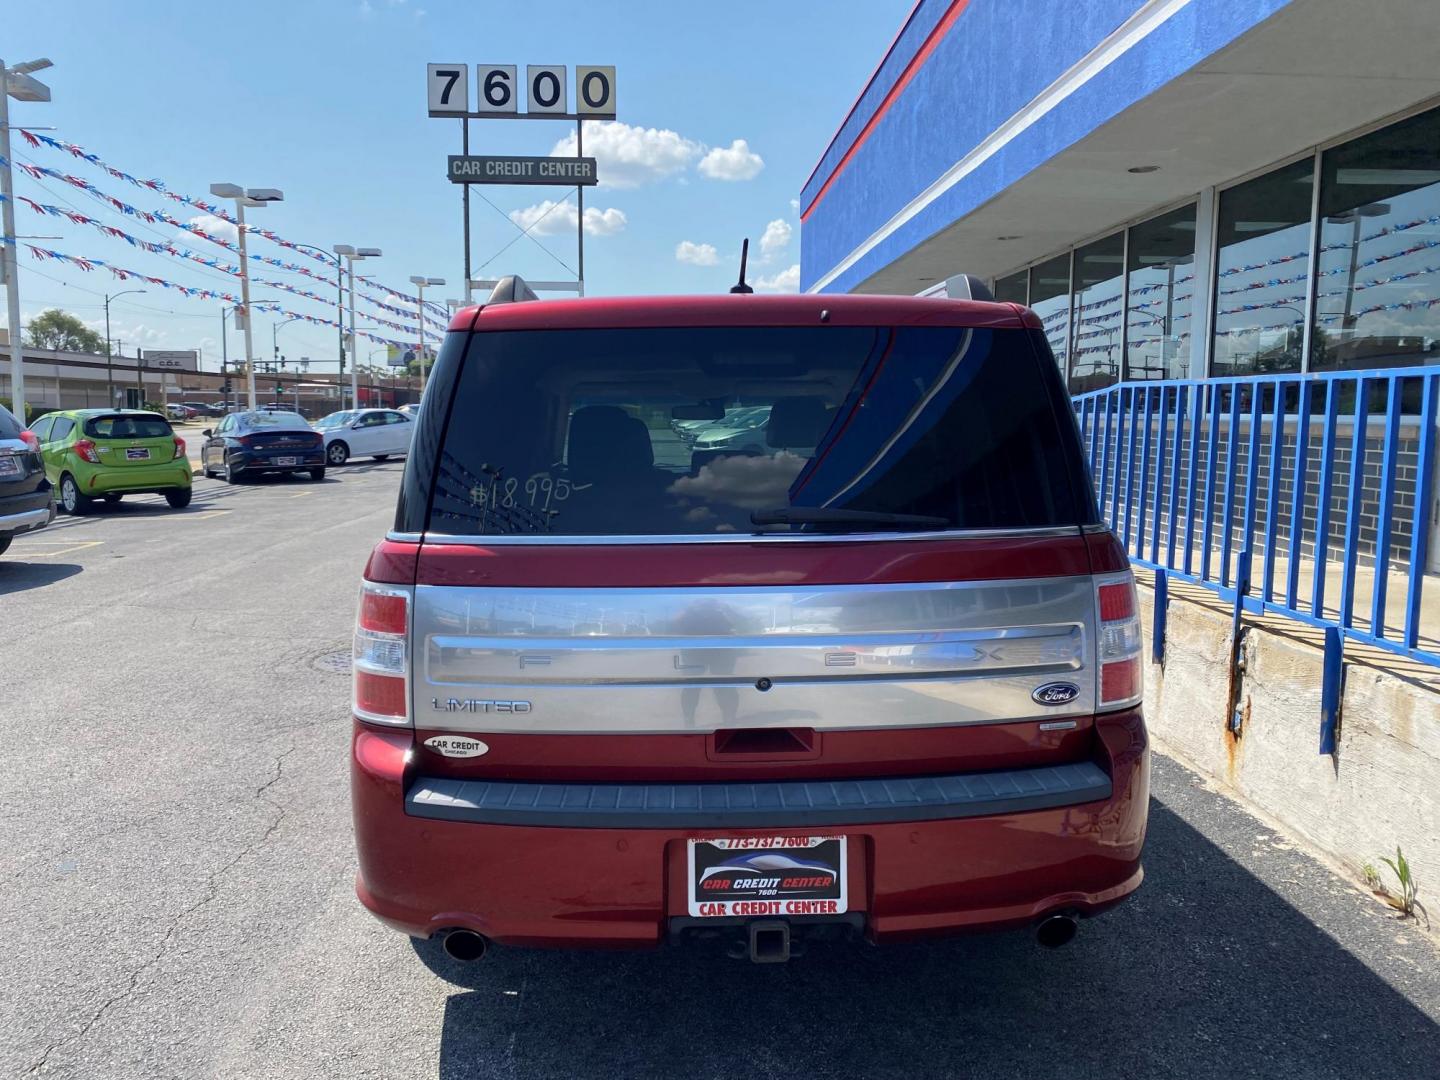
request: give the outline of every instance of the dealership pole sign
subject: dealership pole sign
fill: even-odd
[[[462,186],[466,301],[470,300],[471,278],[469,210],[469,184],[553,185],[577,188],[578,292],[584,295],[584,187],[598,183],[595,159],[583,157],[583,121],[616,119],[616,70],[614,66],[576,66],[573,70],[573,112],[571,106],[571,70],[563,65],[526,65],[523,85],[518,64],[478,64],[474,70],[474,108],[470,65],[434,63],[427,65],[427,112],[430,117],[461,119],[462,152],[447,159],[447,179]],[[478,156],[470,155],[469,124],[474,119],[565,120],[576,123],[576,157]]]

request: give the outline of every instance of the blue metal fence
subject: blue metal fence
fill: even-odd
[[[1440,366],[1401,369],[1125,383],[1073,398],[1103,517],[1122,539],[1133,561],[1211,590],[1247,611],[1277,613],[1425,663],[1440,666],[1440,598],[1432,595],[1432,610],[1423,606],[1434,482]]]

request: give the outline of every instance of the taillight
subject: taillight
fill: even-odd
[[[39,451],[40,445],[38,438],[32,431],[26,429],[19,432],[19,438],[33,451]]]
[[[73,446],[75,453],[85,461],[98,464],[101,460],[96,444],[88,439],[80,439]]]
[[[1133,575],[1127,570],[1124,574],[1108,575],[1096,578],[1097,607],[1099,622],[1097,647],[1098,679],[1098,709],[1103,710],[1127,707],[1139,703],[1143,693],[1141,658],[1141,630]]]
[[[184,440],[178,436],[174,438],[174,460],[179,460],[185,458],[186,454],[186,445]]]
[[[410,593],[407,588],[364,581],[362,585],[353,644],[353,706],[355,715],[363,720],[387,724],[409,724],[407,628]]]

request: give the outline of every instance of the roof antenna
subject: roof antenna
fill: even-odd
[[[736,285],[732,286],[728,292],[735,294],[751,294],[755,291],[746,282],[746,267],[748,259],[748,238],[744,238],[742,245],[739,279]]]

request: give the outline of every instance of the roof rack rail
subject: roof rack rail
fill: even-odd
[[[923,298],[943,298],[994,302],[994,295],[983,279],[971,274],[959,274],[950,277],[920,292],[916,295]]]
[[[530,286],[518,275],[509,275],[498,280],[486,304],[488,305],[532,301],[540,299]]]

